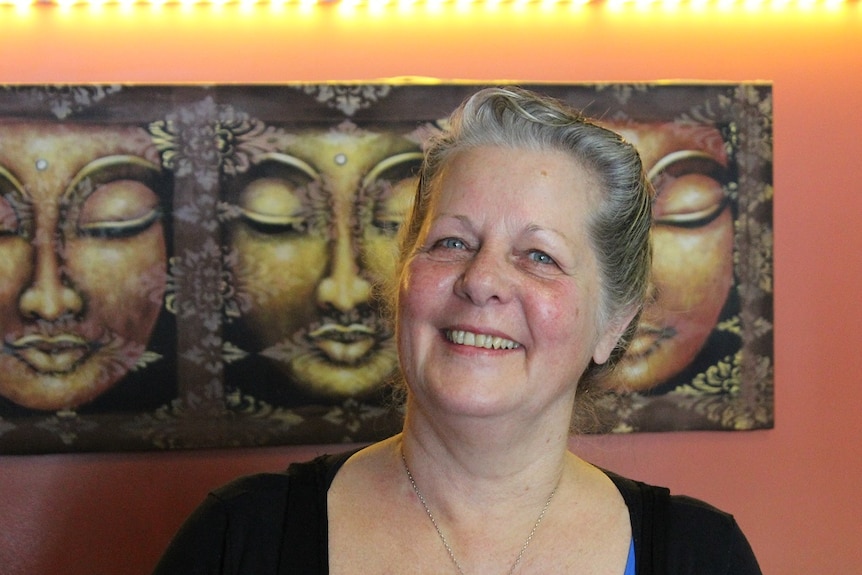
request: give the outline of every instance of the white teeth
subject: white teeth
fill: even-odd
[[[449,341],[459,344],[490,349],[515,349],[521,346],[516,342],[496,336],[481,334],[476,334],[461,330],[447,330],[446,336]]]

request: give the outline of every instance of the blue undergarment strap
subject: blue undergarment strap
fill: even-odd
[[[635,575],[635,553],[634,540],[632,539],[630,546],[626,565],[624,575]]]

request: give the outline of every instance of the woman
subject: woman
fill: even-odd
[[[586,408],[590,389],[624,352],[648,285],[651,194],[636,150],[613,133],[590,123],[557,103],[516,89],[488,89],[473,96],[453,115],[449,129],[428,146],[412,214],[405,228],[394,300],[397,345],[406,387],[406,417],[402,434],[361,450],[293,466],[285,473],[245,478],[213,494],[182,528],[155,573],[510,573],[697,573],[759,574],[755,558],[733,518],[702,503],[602,472],[567,451],[573,407]]]

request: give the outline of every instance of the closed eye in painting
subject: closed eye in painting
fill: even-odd
[[[648,175],[657,192],[654,208],[654,220],[656,224],[686,228],[693,228],[705,226],[718,217],[729,204],[729,199],[724,189],[727,179],[727,170],[712,157],[703,152],[687,150],[672,153],[660,159],[650,171]]]
[[[157,191],[163,186],[161,171],[156,165],[136,156],[117,155],[96,159],[79,171],[70,183],[64,196],[64,204],[68,209],[66,227],[74,227],[74,231],[78,236],[106,239],[118,239],[132,237],[146,230],[163,216]]]

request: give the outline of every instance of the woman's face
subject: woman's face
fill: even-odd
[[[0,356],[0,395],[27,408],[46,410],[73,408],[97,397],[121,379],[143,354],[160,310],[165,287],[167,254],[158,196],[150,186],[158,176],[157,159],[150,154],[151,143],[145,131],[135,127],[99,127],[37,123],[0,123],[0,332],[4,338]]]
[[[535,414],[546,409],[559,409],[569,421],[576,384],[591,358],[601,363],[607,359],[619,332],[598,324],[600,293],[596,259],[588,238],[586,225],[598,196],[593,176],[563,153],[486,147],[460,152],[451,159],[435,185],[435,196],[399,286],[398,344],[404,373],[413,398],[442,412],[490,415],[517,411]]]
[[[669,380],[690,364],[698,354],[715,326],[733,282],[732,256],[734,236],[731,210],[721,181],[727,160],[720,134],[715,128],[707,126],[683,126],[676,124],[608,126],[621,133],[638,148],[657,193],[654,210],[652,286],[651,299],[645,307],[637,334],[629,350],[611,377],[610,385],[616,389],[634,391],[647,390]]]
[[[235,200],[243,215],[228,227],[228,240],[239,258],[237,274],[241,290],[252,302],[241,321],[265,356],[295,384],[309,393],[337,398],[359,395],[377,389],[397,364],[390,328],[381,320],[375,285],[394,274],[397,229],[412,204],[415,185],[414,171],[422,159],[418,144],[404,136],[341,128],[337,130],[303,133],[281,153],[258,159],[257,177],[243,187]]]

